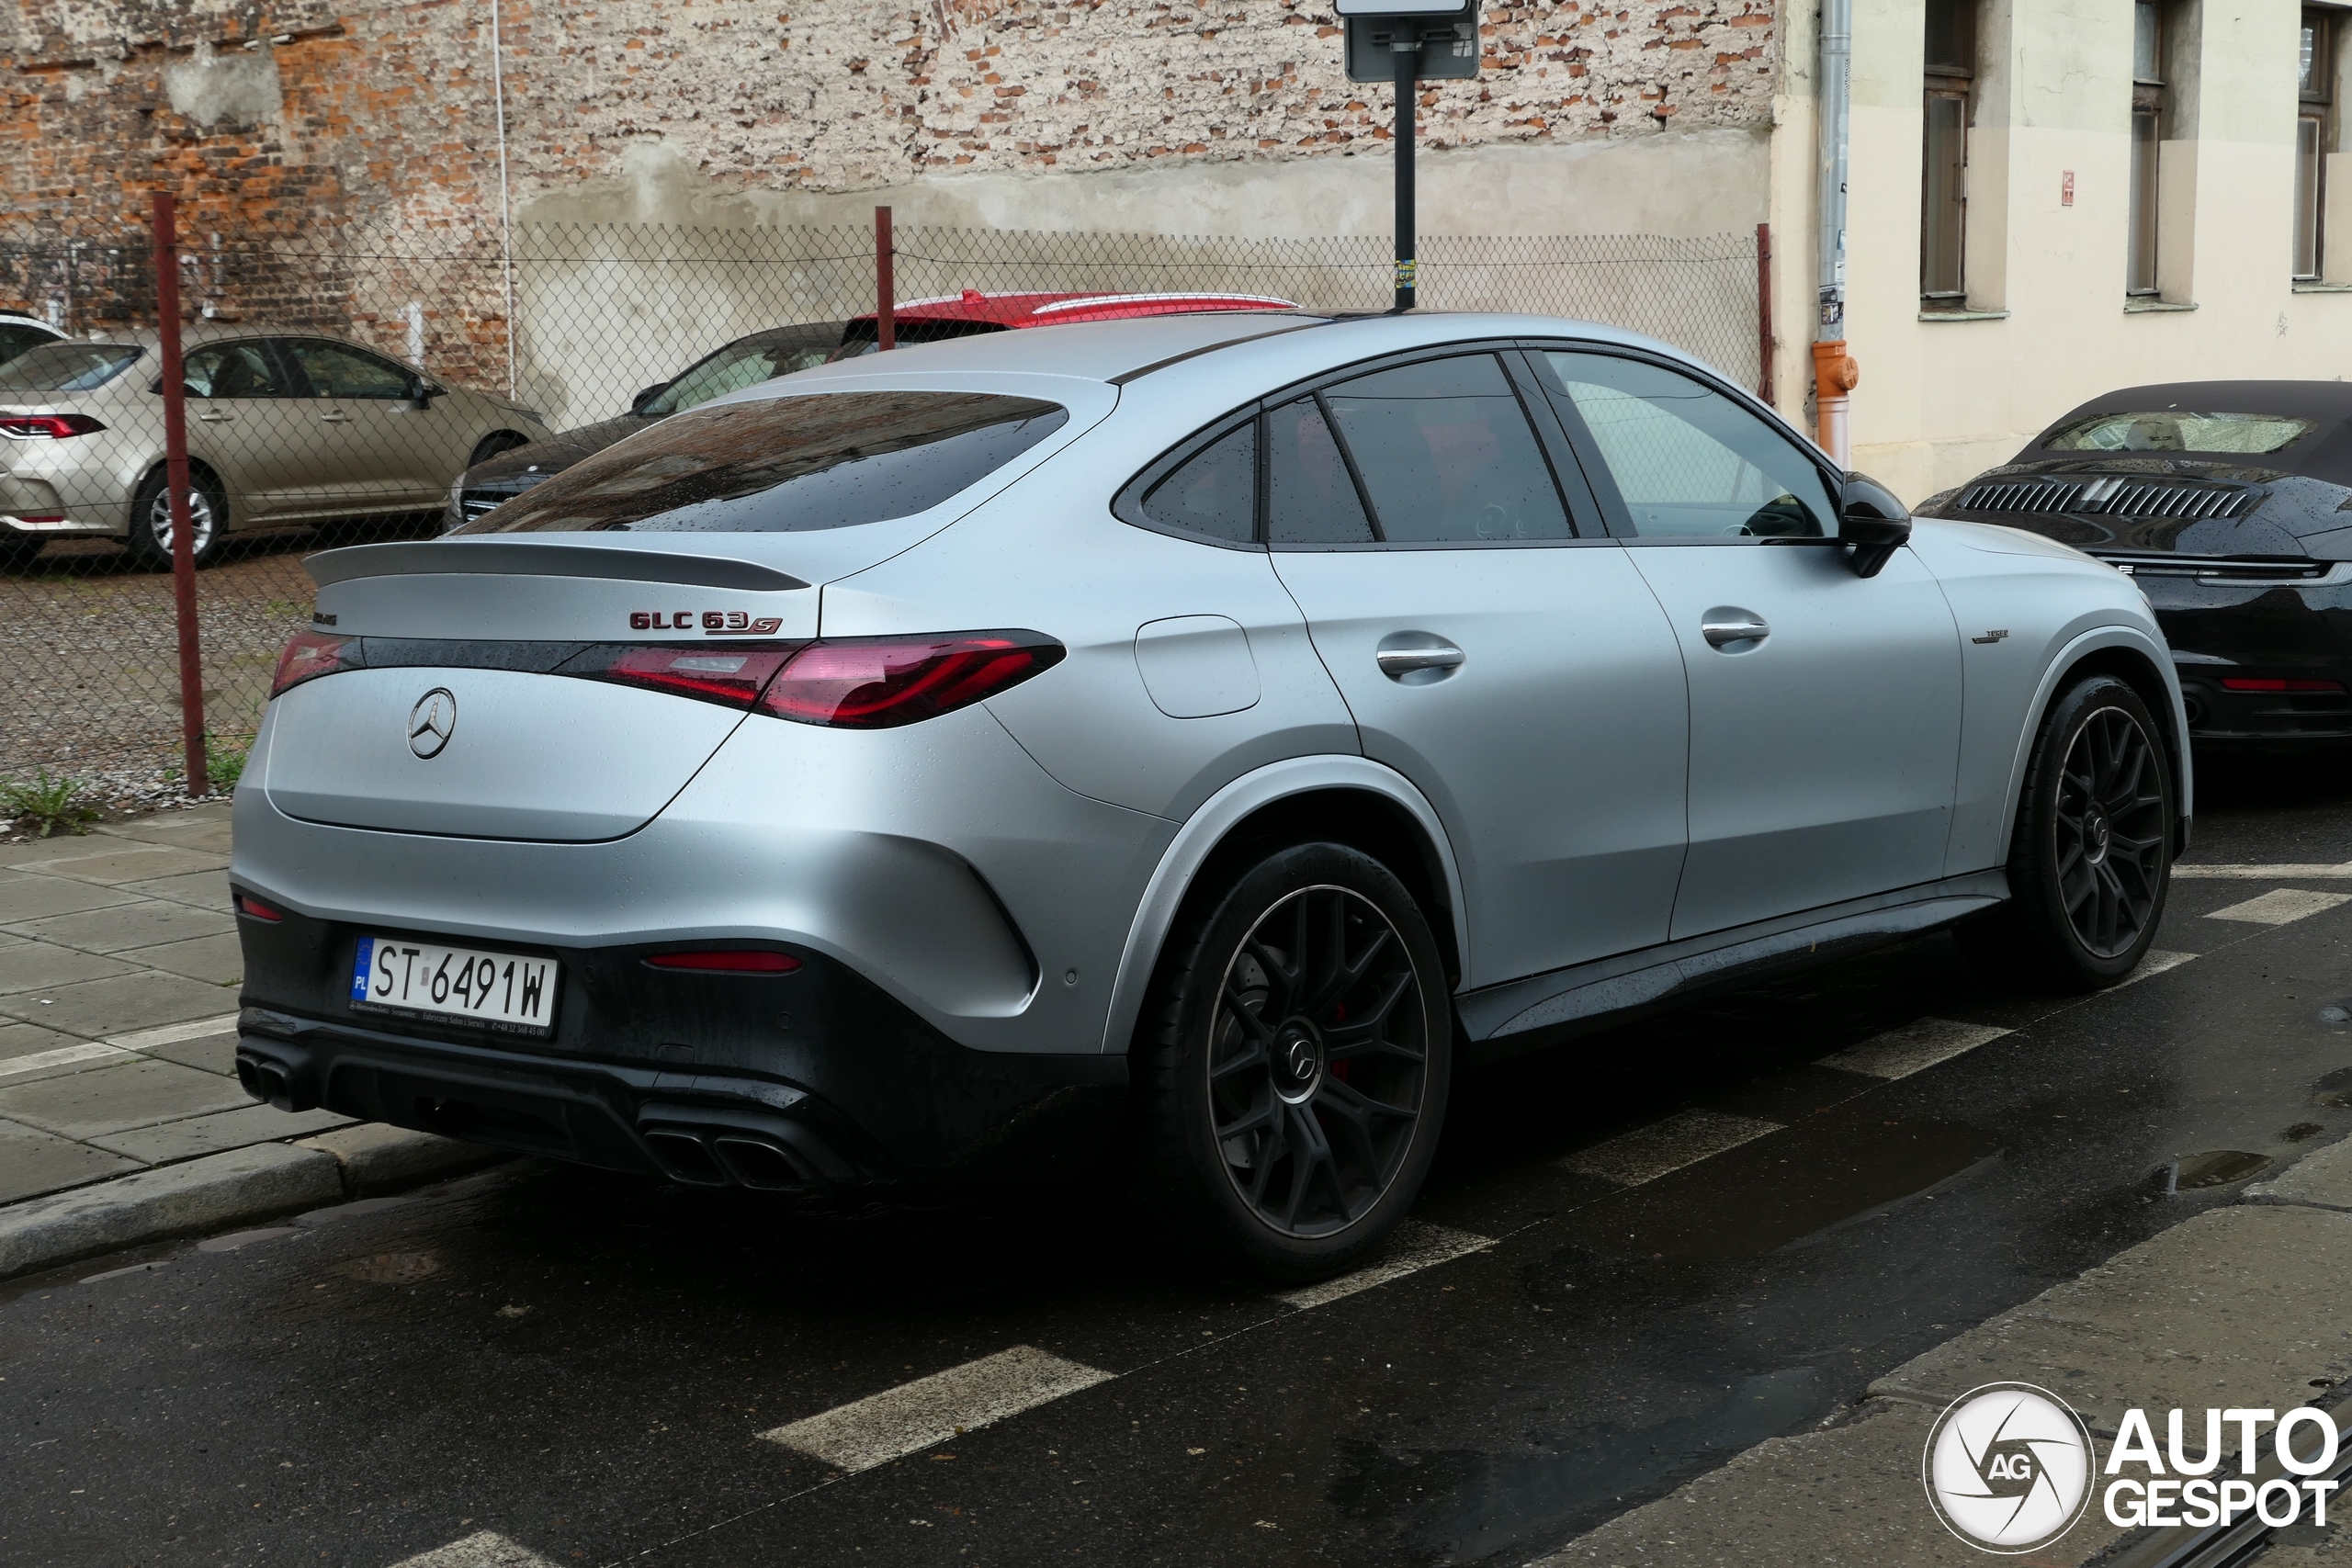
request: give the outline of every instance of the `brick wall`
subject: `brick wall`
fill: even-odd
[[[1325,0],[1113,0],[1066,6],[1019,0],[514,0],[503,7],[513,189],[517,201],[613,173],[625,148],[654,141],[719,190],[857,191],[958,172],[1076,171],[1340,156],[1387,139],[1388,93],[1344,81],[1338,25]],[[498,217],[487,0],[17,0],[0,17],[0,169],[8,221],[0,241],[120,240],[159,183],[176,190],[194,242],[337,233],[406,247],[481,237]],[[1430,85],[1422,96],[1421,135],[1431,147],[1637,137],[1674,129],[1769,125],[1774,68],[1773,0],[1498,4],[1484,16],[1482,80]]]

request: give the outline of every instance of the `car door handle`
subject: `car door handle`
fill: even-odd
[[[216,412],[201,412],[196,416],[200,423],[233,423],[234,418],[233,414]]]
[[[1396,680],[1423,671],[1445,672],[1453,671],[1464,663],[1466,656],[1459,647],[1432,638],[1429,644],[1420,646],[1383,647],[1375,651],[1375,660],[1384,674]]]
[[[1770,626],[1761,618],[1747,614],[1713,615],[1702,621],[1702,635],[1710,645],[1718,649],[1740,642],[1760,642],[1770,636]]]
[[[322,423],[344,423],[351,422],[349,415],[339,412],[327,412],[319,416]]]

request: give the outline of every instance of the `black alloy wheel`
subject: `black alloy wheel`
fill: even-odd
[[[2007,875],[2013,897],[1999,910],[1962,929],[1962,938],[1986,966],[2006,971],[2020,961],[2063,990],[2093,990],[2121,980],[2139,964],[2152,943],[2166,901],[2176,825],[2174,770],[2155,721],[2133,688],[2113,676],[2094,674],[2065,689],[2051,705],[2037,737],[2019,804]]]
[[[1227,1178],[1261,1223],[1281,1235],[1298,1237],[1329,1235],[1361,1219],[1388,1188],[1414,1140],[1429,1071],[1430,1046],[1420,982],[1400,935],[1374,903],[1345,887],[1320,885],[1292,894],[1263,914],[1228,961],[1204,1061],[1212,1123]]]
[[[1196,900],[1172,936],[1137,1043],[1137,1085],[1145,1134],[1137,1154],[1148,1192],[1194,1238],[1276,1279],[1296,1281],[1342,1271],[1374,1254],[1412,1204],[1434,1152],[1450,1080],[1452,1014],[1437,945],[1409,892],[1379,861],[1346,845],[1313,843],[1279,850],[1242,872],[1216,898]]]

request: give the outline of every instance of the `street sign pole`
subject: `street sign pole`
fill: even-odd
[[[1409,312],[1415,307],[1417,264],[1414,152],[1417,113],[1416,88],[1419,53],[1419,38],[1408,28],[1406,36],[1391,41],[1396,97],[1395,153],[1395,297],[1391,314]]]

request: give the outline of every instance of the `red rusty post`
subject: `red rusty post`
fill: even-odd
[[[175,197],[166,191],[153,193],[153,221],[159,343],[165,433],[167,494],[170,510],[184,747],[188,795],[200,797],[210,793],[205,743],[202,681],[186,428]]]
[[[878,205],[875,210],[876,255],[877,303],[876,325],[879,352],[895,348],[895,299],[894,249],[891,207]]]
[[[1769,405],[1774,403],[1774,336],[1772,318],[1770,232],[1769,223],[1758,223],[1757,227],[1757,250],[1759,343],[1759,396]]]

